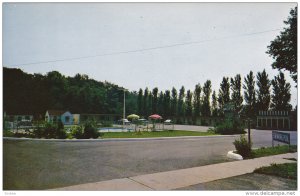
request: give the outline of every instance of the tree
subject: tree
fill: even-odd
[[[218,99],[215,91],[213,91],[212,98],[212,114],[214,117],[218,116],[218,108],[217,101]]]
[[[254,76],[252,71],[250,71],[250,72],[244,79],[243,90],[244,88],[244,99],[246,103],[246,115],[249,117],[254,117],[255,113],[256,96],[255,89],[255,83]]]
[[[290,11],[290,15],[286,21],[283,22],[287,25],[288,25],[280,34],[280,35],[275,38],[268,47],[267,55],[268,53],[275,61],[272,65],[273,70],[274,69],[282,70],[288,70],[295,83],[297,83],[297,7],[296,7]]]
[[[138,94],[138,100],[137,98],[138,102],[138,114],[141,115],[144,113],[143,106],[143,91],[140,87]]]
[[[185,115],[184,111],[185,112],[184,100],[185,96],[185,90],[184,86],[182,86],[179,92],[178,103],[178,111],[177,109],[179,116],[183,116]]]
[[[212,92],[211,87],[211,82],[212,81],[208,80],[204,83],[203,90],[203,94],[202,101],[203,99],[202,108],[202,112],[201,112],[203,116],[210,116],[211,114],[210,102],[211,90]]]
[[[148,116],[149,112],[148,114],[148,101],[149,91],[147,87],[146,87],[144,91],[143,102],[143,108],[144,114],[143,112],[144,117]]]
[[[192,96],[193,96],[190,90],[188,90],[187,93],[185,102],[186,106],[186,115],[187,117],[191,117],[192,115]]]
[[[257,85],[258,89],[256,90],[257,96],[257,106],[258,110],[262,110],[265,111],[269,110],[270,102],[271,99],[270,90],[271,83],[269,79],[268,80],[268,75],[264,69],[262,72],[258,72],[256,77],[257,79]]]
[[[166,118],[170,117],[170,103],[171,99],[170,92],[169,90],[166,90],[164,96],[163,102],[164,112],[164,116],[168,117]]]
[[[158,107],[157,105],[158,109],[158,113],[161,115],[165,114],[164,113],[163,100],[164,102],[164,95],[162,91],[160,91],[158,99]]]
[[[153,114],[157,113],[157,109],[158,95],[158,89],[156,86],[152,91],[152,97],[153,95],[152,100],[152,113],[155,113]]]
[[[195,86],[194,95],[193,105],[194,107],[194,115],[195,117],[199,117],[200,116],[201,102],[201,93],[202,89],[200,84],[198,84]]]
[[[291,95],[290,91],[291,87],[290,83],[287,83],[285,79],[284,75],[281,71],[272,81],[273,90],[272,101],[271,105],[272,109],[279,111],[289,111],[293,108],[292,107],[290,103]]]
[[[171,115],[173,116],[177,116],[177,91],[173,86],[171,94]]]
[[[242,108],[243,98],[241,92],[241,78],[240,74],[238,74],[233,78],[231,78],[231,89],[232,93],[231,95],[231,99],[234,105],[235,112],[236,114],[240,112]]]
[[[224,105],[230,102],[230,93],[229,88],[230,90],[229,78],[227,77],[223,77],[223,79],[220,85],[219,93],[218,98],[219,108],[220,114],[223,114]]]

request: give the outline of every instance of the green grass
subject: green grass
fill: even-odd
[[[287,145],[283,145],[281,146],[270,147],[264,148],[265,147],[258,149],[252,150],[252,154],[251,158],[256,158],[261,157],[274,155],[288,153],[293,152],[297,152],[297,146],[295,145],[291,145],[290,147]]]
[[[285,163],[283,164],[271,164],[271,166],[266,167],[262,167],[254,170],[254,173],[264,174],[277,176],[285,178],[293,179],[297,179],[297,163]]]
[[[205,136],[216,135],[216,134],[209,132],[198,132],[192,131],[174,130],[165,130],[167,131],[163,131],[145,132],[110,132],[102,133],[102,138],[144,138],[163,137],[168,137],[187,136]]]

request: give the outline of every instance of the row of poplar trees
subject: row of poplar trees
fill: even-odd
[[[224,116],[224,106],[230,102],[234,107],[234,111],[242,115],[249,117],[253,117],[261,110],[266,110],[289,111],[293,108],[290,103],[291,95],[291,85],[287,82],[283,73],[281,72],[271,80],[269,78],[265,70],[261,72],[257,72],[256,79],[252,71],[245,76],[243,84],[241,75],[239,74],[232,78],[227,77],[223,77],[218,93],[216,91],[212,91],[211,81],[207,80],[202,87],[200,84],[196,84],[194,90],[186,90],[184,86],[181,87],[178,92],[174,86],[171,90],[159,91],[157,87],[151,90],[147,88],[143,89],[139,89],[137,101],[137,110],[138,114],[147,117],[152,114],[157,113],[161,115],[165,118],[184,117],[197,117],[202,116],[206,117],[215,116]]]

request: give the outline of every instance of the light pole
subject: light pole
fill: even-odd
[[[123,101],[123,130],[125,127],[125,89],[126,91],[125,87],[123,90],[124,94]]]
[[[122,88],[118,88],[122,90],[123,90],[123,121],[122,119],[123,123],[122,122],[123,126],[123,130],[125,127],[125,118],[126,114],[125,109],[126,111],[125,104],[126,103],[125,96],[125,91],[128,89]]]

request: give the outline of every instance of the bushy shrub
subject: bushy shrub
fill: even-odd
[[[239,154],[244,158],[249,158],[251,157],[251,153],[252,143],[249,144],[244,135],[241,135],[239,140],[235,140],[233,143],[235,146],[237,153]]]
[[[45,124],[34,129],[33,133],[34,137],[39,138],[44,138],[48,139],[52,138],[57,139],[63,139],[67,138],[67,135],[65,130],[64,129],[64,125],[60,122],[56,123],[45,123]]]
[[[84,128],[83,138],[87,139],[92,138],[97,138],[101,135],[100,134],[98,131],[96,123],[92,121],[87,121],[86,123],[85,121]]]
[[[81,139],[83,138],[83,130],[82,126],[80,126],[74,125],[76,126],[72,126],[71,130],[71,134],[74,138]]]
[[[225,135],[236,134],[245,134],[244,127],[240,121],[238,120],[226,120],[225,122],[220,124],[215,127],[215,132],[219,134]]]
[[[9,130],[5,129],[3,131],[3,137],[14,137],[14,133]]]

